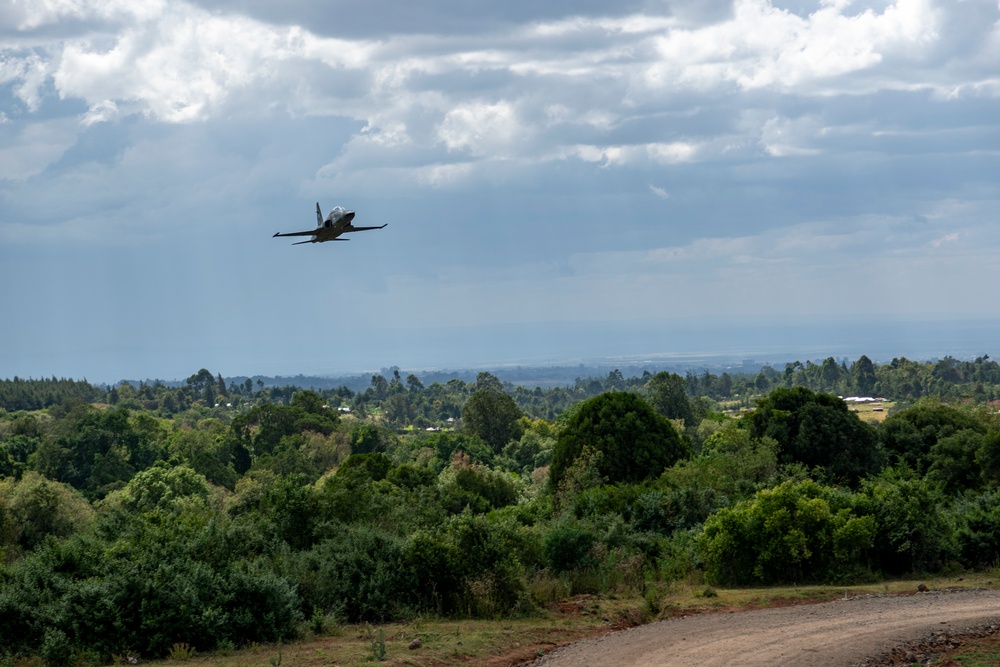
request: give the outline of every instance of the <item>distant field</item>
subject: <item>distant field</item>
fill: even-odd
[[[874,421],[878,423],[884,421],[890,410],[896,404],[893,402],[883,402],[881,403],[852,403],[848,404],[851,411],[857,414],[860,419],[866,423]]]

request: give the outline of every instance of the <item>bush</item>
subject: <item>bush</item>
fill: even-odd
[[[295,574],[305,607],[332,612],[350,622],[382,622],[405,615],[414,602],[414,582],[406,558],[407,552],[404,540],[369,526],[358,525],[345,528],[338,536],[325,540],[296,558]]]
[[[98,529],[98,536],[77,536],[63,543],[48,539],[38,550],[8,568],[0,598],[0,642],[14,652],[49,654],[54,664],[67,642],[76,650],[95,652],[106,660],[114,653],[138,652],[147,656],[163,656],[173,643],[184,641],[209,651],[220,642],[239,644],[294,636],[301,617],[296,589],[253,555],[260,550],[245,542],[241,534],[224,529],[196,515],[173,515],[151,512],[139,519],[115,512],[102,521],[113,522]]]
[[[594,532],[580,526],[569,524],[561,524],[550,530],[543,540],[543,549],[546,563],[553,571],[560,573],[575,569],[594,567],[597,563],[592,552],[594,546],[597,541],[597,537]]]
[[[622,392],[609,392],[583,402],[570,418],[555,444],[550,472],[550,488],[557,490],[562,480],[586,448],[592,448],[596,455],[596,472],[609,483],[623,482],[634,483],[659,476],[663,470],[689,454],[688,448],[669,421],[657,413],[638,395]]]
[[[876,531],[872,554],[874,566],[888,574],[894,575],[935,571],[955,556],[952,525],[944,511],[947,498],[931,483],[918,477],[907,469],[888,469],[876,478],[865,481],[861,490],[865,511],[874,518]]]
[[[802,482],[786,482],[774,488],[758,492],[754,497],[731,508],[722,509],[710,516],[698,538],[698,550],[705,567],[706,578],[710,583],[743,585],[835,580],[865,564],[875,536],[875,519],[857,512],[854,496],[807,480]]]
[[[994,490],[977,496],[960,498],[952,507],[952,512],[956,526],[955,536],[956,548],[960,561],[965,567],[974,568],[993,566],[1000,561],[1000,491]]]

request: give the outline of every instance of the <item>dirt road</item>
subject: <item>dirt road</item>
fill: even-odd
[[[541,667],[717,667],[726,665],[757,666],[852,666],[903,643],[916,642],[933,632],[959,633],[968,628],[1000,623],[1000,590],[963,590],[902,595],[864,597],[825,603],[741,612],[703,614],[667,620],[618,632],[564,647],[532,664]]]

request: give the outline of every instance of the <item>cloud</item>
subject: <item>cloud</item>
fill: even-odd
[[[487,155],[502,156],[510,150],[514,141],[522,136],[526,130],[518,122],[513,106],[508,103],[501,102],[496,104],[477,103],[464,105],[448,111],[438,128],[437,134],[450,151],[466,151],[474,155]]]
[[[120,304],[148,303],[143,326],[155,330],[155,312],[188,312],[206,326],[178,345],[194,351],[204,339],[239,341],[248,329],[265,345],[286,335],[289,320],[330,340],[350,321],[360,350],[373,332],[450,323],[696,316],[708,313],[847,312],[876,284],[887,298],[862,300],[864,307],[972,309],[963,286],[997,279],[997,186],[1000,8],[994,0],[688,0],[620,3],[445,0],[429,4],[300,0],[20,0],[0,9],[0,283],[38,285],[31,302],[48,303],[74,278],[100,270],[105,320],[131,317]],[[348,243],[275,249],[270,234],[311,224],[315,199],[348,205],[373,224],[392,223],[385,231]],[[384,292],[365,289],[371,275],[384,276]],[[79,311],[81,328],[103,326]],[[45,337],[30,328],[18,341]]]
[[[775,157],[816,155],[820,153],[819,149],[807,147],[805,144],[809,143],[810,139],[821,132],[813,118],[803,118],[792,120],[780,117],[768,119],[762,129],[760,142],[768,154]]]
[[[42,172],[46,168],[61,157],[76,141],[75,123],[71,120],[56,120],[24,124],[8,122],[0,124],[0,137],[5,138],[0,143],[0,179],[15,181],[23,181]]]
[[[651,192],[659,198],[665,200],[669,199],[670,195],[668,191],[661,187],[650,184],[648,186]]]

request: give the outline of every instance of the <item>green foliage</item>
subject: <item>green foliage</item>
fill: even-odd
[[[882,459],[875,431],[856,417],[839,397],[828,394],[817,394],[803,387],[776,389],[767,396],[758,400],[756,410],[746,417],[751,437],[755,439],[772,438],[778,445],[778,456],[781,463],[800,463],[816,471],[823,477],[834,483],[845,483],[855,486],[863,476],[879,471]]]
[[[185,661],[190,660],[196,654],[196,649],[192,646],[184,642],[178,642],[173,644],[168,653],[167,656],[170,660]]]
[[[106,657],[134,650],[146,655],[164,655],[174,643],[184,641],[210,649],[223,639],[238,644],[254,641],[269,641],[294,634],[301,617],[296,589],[262,562],[258,546],[241,533],[219,525],[219,519],[204,509],[195,514],[154,510],[135,517],[113,511],[100,520],[96,534],[75,536],[62,544],[51,540],[8,568],[0,609],[6,621],[0,630],[0,642],[17,652],[30,653],[41,649],[55,631],[64,632],[73,647],[88,647]]]
[[[88,497],[99,498],[122,486],[139,470],[147,467],[166,454],[166,430],[154,419],[146,415],[131,416],[126,408],[103,411],[87,409],[74,412],[63,433],[42,442],[32,457],[33,466],[48,478],[63,482],[83,491]]]
[[[499,453],[509,442],[520,439],[522,432],[519,421],[523,413],[511,397],[494,387],[478,390],[470,396],[462,409],[463,428],[469,433],[478,437],[490,447],[495,453]]]
[[[678,375],[665,372],[660,372],[653,376],[646,385],[649,401],[656,412],[670,419],[684,420],[685,426],[694,426],[694,413],[686,392],[686,386],[683,378]]]
[[[655,412],[641,397],[630,393],[612,392],[584,401],[567,423],[555,445],[550,472],[550,486],[555,490],[586,445],[601,455],[596,464],[599,474],[609,482],[637,482],[660,475],[664,469],[690,453],[668,420]]]
[[[109,505],[117,505],[129,512],[147,512],[155,510],[168,511],[186,499],[196,498],[204,502],[208,497],[210,492],[207,480],[190,468],[181,466],[172,467],[167,464],[161,464],[136,474],[130,482],[121,490],[112,494],[107,501]]]
[[[384,634],[382,628],[378,628],[377,632],[373,632],[371,626],[367,624],[366,629],[367,636],[370,643],[370,652],[369,661],[384,661],[386,658],[386,648]]]
[[[556,572],[560,573],[575,569],[591,567],[596,565],[598,561],[594,558],[593,549],[598,537],[592,530],[570,523],[562,523],[551,529],[544,538],[543,545],[545,563]]]
[[[925,401],[888,417],[879,430],[879,438],[894,465],[904,465],[918,472],[926,471],[930,463],[929,458],[931,451],[940,439],[949,437],[963,430],[969,430],[982,434],[986,429],[973,415],[937,401]]]
[[[865,558],[872,547],[876,534],[876,520],[860,512],[852,495],[807,480],[802,482],[786,482],[774,488],[760,491],[751,499],[721,510],[709,517],[698,540],[698,549],[705,566],[705,576],[711,583],[737,585],[788,583],[836,579],[841,574],[866,565]]]
[[[352,454],[368,454],[385,451],[388,441],[388,436],[384,431],[374,424],[369,422],[365,422],[352,427],[350,434],[350,450]]]
[[[461,452],[467,454],[472,462],[492,465],[494,457],[494,451],[477,436],[460,433],[437,433],[425,440],[421,443],[434,450],[435,456],[434,464],[438,472],[449,466],[456,452]]]
[[[319,495],[313,487],[304,484],[305,480],[293,475],[280,477],[269,471],[260,471],[247,474],[237,485],[236,491],[228,504],[228,512],[237,523],[246,525],[262,534],[275,536],[294,548],[301,549],[311,546],[315,538],[315,524],[318,519]]]
[[[49,628],[45,633],[40,652],[43,661],[46,667],[68,667],[71,663],[74,651],[71,642],[65,633],[59,629]]]
[[[404,463],[390,470],[386,477],[390,482],[399,487],[412,490],[433,485],[436,481],[436,476],[433,470],[410,463]]]
[[[959,560],[967,568],[980,568],[994,566],[1000,561],[1000,491],[993,490],[976,495],[969,495],[958,498],[951,509],[952,520],[956,526],[954,534],[955,546]]]
[[[922,364],[903,360],[877,367],[864,357],[851,366],[833,359],[747,373],[626,376],[619,371],[550,389],[515,387],[485,372],[473,381],[424,382],[393,369],[356,394],[345,387],[317,391],[248,380],[229,384],[203,368],[180,387],[124,383],[107,392],[110,409],[68,396],[42,413],[0,413],[0,650],[57,665],[105,662],[115,655],[164,656],[176,646],[209,650],[290,639],[304,617],[321,633],[328,618],[381,623],[423,613],[497,618],[530,610],[529,582],[550,581],[552,591],[646,594],[648,610],[660,603],[647,581],[705,576],[712,584],[833,581],[994,564],[1000,559],[1000,419],[990,411],[926,401],[892,416],[877,430],[860,423],[836,397],[791,387],[800,382],[825,391],[945,396],[958,386],[980,403],[1000,393],[1000,367],[986,359]],[[742,408],[751,407],[749,396],[783,386],[760,399],[754,416],[736,419],[722,415],[715,400],[739,393]],[[450,433],[448,419],[462,413],[465,428]],[[881,471],[883,444],[889,461],[910,466]],[[343,421],[328,405],[352,407]],[[683,438],[664,416],[683,421]],[[20,391],[44,386],[16,381]],[[855,491],[824,485],[847,482]],[[551,463],[548,492],[541,487]]]
[[[327,610],[350,622],[371,621],[380,622],[401,616],[413,603],[414,581],[406,560],[406,540],[367,525],[351,525],[295,558],[294,574],[304,605],[308,608]]]
[[[27,472],[21,480],[10,478],[0,480],[0,538],[6,537],[8,545],[18,544],[26,549],[33,549],[42,544],[47,536],[66,538],[86,528],[93,521],[94,511],[80,493],[67,485],[51,481],[34,472]]]
[[[497,465],[509,471],[524,475],[530,474],[534,470],[547,464],[551,461],[552,451],[555,441],[552,437],[543,436],[536,430],[530,429],[525,431],[519,440],[508,443],[494,460]]]
[[[336,476],[341,479],[356,478],[365,478],[372,481],[378,481],[386,478],[392,466],[391,460],[384,453],[373,453],[369,454],[353,454],[346,459],[337,471]]]
[[[938,486],[927,480],[919,478],[909,469],[888,469],[876,477],[865,481],[861,488],[866,513],[871,515],[875,522],[875,535],[872,556],[874,566],[888,574],[897,575],[908,572],[925,572],[934,571],[954,556],[955,550],[953,539],[954,527],[945,511],[946,499]]]
[[[700,455],[679,462],[665,471],[661,478],[662,483],[672,489],[702,493],[710,491],[719,497],[719,503],[731,504],[749,497],[759,490],[778,483],[782,476],[777,456],[778,446],[773,439],[766,437],[759,439],[752,438],[749,431],[732,422],[714,433],[706,439]]]
[[[10,411],[27,410],[36,410],[62,404],[82,404],[96,402],[102,400],[105,394],[104,390],[85,381],[78,381],[70,379],[23,379],[16,377],[12,379],[0,379],[0,408]]]
[[[507,473],[472,464],[461,458],[456,458],[451,468],[441,475],[441,503],[449,512],[457,514],[467,507],[474,513],[482,513],[516,503],[520,495],[518,485],[514,479]]]
[[[983,484],[983,472],[977,457],[984,446],[984,435],[977,430],[964,429],[947,436],[942,437],[932,446],[927,458],[929,463],[927,477],[940,484],[946,493],[959,494],[965,490],[977,490]]]

